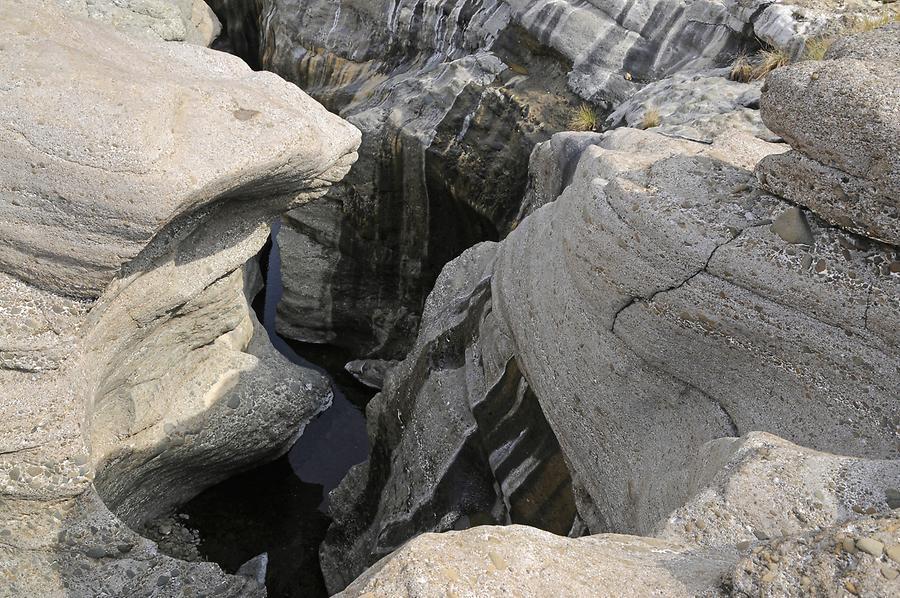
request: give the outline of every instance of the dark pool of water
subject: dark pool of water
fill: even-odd
[[[352,357],[333,347],[293,342],[282,338],[274,331],[275,308],[282,293],[279,250],[276,243],[267,245],[261,257],[266,283],[265,289],[256,299],[254,306],[276,349],[295,363],[315,368],[331,379],[334,396],[333,405],[309,424],[301,437],[286,455],[277,460],[212,487],[185,505],[180,511],[189,516],[188,525],[198,530],[201,536],[200,550],[204,557],[220,564],[226,571],[235,572],[240,565],[262,552],[268,552],[269,560],[266,583],[270,598],[315,598],[327,596],[318,561],[318,549],[330,522],[327,512],[327,493],[339,483],[351,466],[367,459],[368,447],[363,411],[374,392],[357,381],[342,368]],[[273,227],[273,238],[277,236],[277,222]]]

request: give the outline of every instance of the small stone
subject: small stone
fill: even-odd
[[[859,591],[853,582],[847,579],[844,583],[844,588],[850,593],[854,595],[858,595]]]
[[[890,509],[895,509],[900,508],[900,490],[889,488],[885,490],[886,503]]]
[[[786,242],[793,244],[797,244],[814,245],[814,238],[805,216],[800,208],[794,207],[785,211],[777,217],[772,225],[771,230]]]
[[[752,542],[744,540],[746,541],[742,541],[738,542],[736,546],[738,550],[743,551],[747,550],[750,546]]]
[[[893,544],[885,547],[885,553],[887,557],[895,562],[900,563],[900,544]]]
[[[871,538],[862,538],[856,541],[856,547],[860,550],[869,554],[877,558],[880,558],[883,552],[884,547],[883,543]]]
[[[239,396],[233,395],[227,400],[227,406],[232,409],[237,409],[240,405],[241,401]]]
[[[881,568],[881,572],[884,577],[889,580],[893,580],[900,576],[900,572],[898,570],[894,569],[887,565],[883,565]]]
[[[167,585],[169,583],[170,577],[167,575],[160,575],[157,580],[156,585],[160,587]]]
[[[765,583],[771,583],[775,578],[775,572],[771,571],[769,571],[764,575],[762,576],[761,581]]]
[[[133,549],[134,545],[135,544],[129,543],[121,543],[117,545],[117,548],[120,553],[125,553],[129,552]]]
[[[498,553],[494,551],[489,551],[488,555],[494,567],[499,570],[505,570],[508,566],[506,562],[502,556]]]
[[[769,539],[769,537],[767,533],[763,531],[758,529],[754,529],[753,532],[756,537],[760,540],[765,540]]]
[[[98,547],[90,547],[84,551],[84,554],[90,558],[99,559],[104,557],[108,554],[105,549]]]
[[[857,551],[856,545],[853,540],[849,538],[845,538],[841,544],[844,551],[854,555]]]

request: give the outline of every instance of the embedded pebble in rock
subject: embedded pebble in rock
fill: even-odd
[[[772,226],[772,230],[787,243],[796,244],[814,245],[814,239],[808,223],[802,211],[798,208],[794,207],[786,210],[776,218]]]
[[[884,545],[880,542],[871,538],[863,538],[856,540],[856,548],[877,558],[881,557],[883,551]]]

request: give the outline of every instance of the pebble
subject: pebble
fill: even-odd
[[[856,547],[860,550],[878,558],[883,554],[884,544],[871,538],[862,538],[856,541]]]
[[[853,582],[849,580],[845,580],[844,585],[845,589],[850,593],[854,595],[858,595],[859,591]]]
[[[506,562],[501,555],[494,551],[489,551],[488,555],[492,563],[496,569],[501,570],[505,570],[508,566]]]
[[[842,547],[844,551],[854,555],[857,551],[857,548],[853,540],[849,538],[845,538],[842,542]]]
[[[900,544],[893,544],[885,548],[885,552],[888,558],[900,564]]]
[[[900,576],[900,572],[894,569],[887,565],[881,566],[881,572],[884,577],[889,580],[893,580]]]

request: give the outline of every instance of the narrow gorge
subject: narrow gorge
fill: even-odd
[[[0,482],[0,597],[195,597],[350,598],[900,596],[900,11],[892,1],[856,0],[5,0],[0,5]]]

